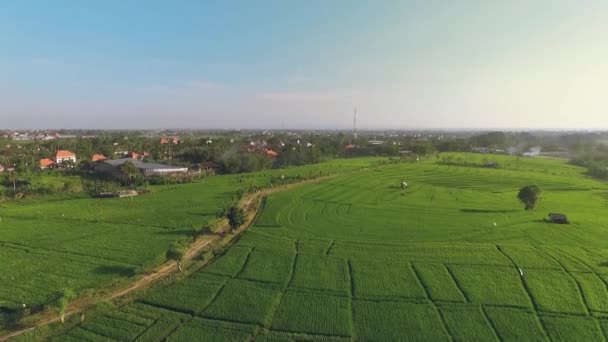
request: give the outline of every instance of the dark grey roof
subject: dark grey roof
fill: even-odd
[[[110,160],[105,160],[104,163],[108,164],[115,167],[118,167],[122,165],[127,162],[131,162],[139,169],[144,169],[148,170],[153,169],[157,170],[166,169],[171,169],[184,168],[186,167],[168,165],[156,163],[146,163],[135,159],[127,158],[120,159]]]

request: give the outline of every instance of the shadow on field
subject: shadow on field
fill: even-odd
[[[608,261],[606,261],[598,263],[599,266],[604,267],[608,267]]]
[[[518,212],[522,210],[503,210],[485,209],[460,209],[461,212],[470,213],[505,213]]]
[[[131,277],[135,275],[135,268],[131,267],[114,265],[112,266],[100,266],[93,271],[97,274],[108,275],[114,275],[126,277]]]

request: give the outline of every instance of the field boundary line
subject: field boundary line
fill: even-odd
[[[348,299],[350,306],[350,314],[351,314],[349,322],[349,328],[351,335],[351,339],[356,339],[355,318],[355,310],[354,306],[355,294],[355,282],[353,274],[352,264],[350,258],[345,260],[348,271],[350,288],[349,289],[349,293],[350,295]]]
[[[541,253],[545,254],[559,264],[563,271],[576,285],[579,297],[586,311],[586,316],[590,316],[592,310],[590,310],[589,305],[587,299],[584,294],[584,293],[580,284],[576,279],[557,258],[534,246],[535,249]],[[586,264],[585,267],[589,267]],[[598,275],[593,272],[593,274]]]
[[[451,341],[455,340],[453,335],[448,326],[446,322],[443,314],[436,304],[431,298],[430,293],[428,289],[428,285],[424,282],[418,271],[412,262],[408,262],[408,265],[413,272],[419,284],[422,288],[425,293],[426,297],[438,315],[441,321],[443,328],[444,333],[448,336]]]
[[[325,253],[326,256],[330,255],[330,253],[335,244],[336,240],[335,239],[331,241],[330,245],[327,249]]]
[[[250,249],[249,247],[249,251],[240,269],[235,275],[230,277],[231,278],[233,279],[240,278],[240,276],[244,271],[247,266],[255,247],[251,247]]]
[[[551,255],[540,249],[535,246],[536,249],[554,259],[575,282],[577,285],[580,295],[587,310],[588,316],[592,318],[595,322],[598,327],[601,334],[605,341],[607,340],[604,330],[598,320],[592,314],[593,310],[590,309],[586,298],[580,284],[576,279],[563,265],[559,260]],[[592,274],[600,280],[604,285],[608,293],[608,285],[604,279],[592,268],[586,262],[575,256],[559,248],[553,247],[558,251],[576,260],[582,264],[586,267],[591,270]],[[584,273],[583,271],[578,273]]]
[[[500,334],[495,324],[488,314],[484,306],[485,305],[480,305],[480,309],[485,319],[488,323],[492,330],[498,341],[504,341],[504,339]]]
[[[467,294],[464,290],[462,286],[457,279],[454,274],[450,267],[446,264],[442,264],[447,271],[457,288],[462,295],[465,300],[466,303],[471,303],[471,300]]]
[[[528,296],[531,303],[534,311],[534,315],[545,337],[549,340],[549,336],[546,328],[542,320],[539,316],[539,311],[538,304],[532,295],[527,283],[525,277],[521,276],[519,278],[524,290]],[[517,272],[520,269],[513,259],[501,249],[499,245],[495,245],[496,249],[507,258],[508,258]]]

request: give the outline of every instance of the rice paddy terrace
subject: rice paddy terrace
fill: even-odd
[[[98,199],[82,197],[53,197],[1,203],[0,208],[0,292],[0,336],[3,330],[3,318],[8,316],[8,310],[26,304],[30,307],[43,304],[50,293],[67,287],[79,293],[95,291],[128,281],[132,277],[165,261],[165,253],[172,241],[190,239],[192,231],[216,219],[216,214],[239,190],[254,186],[266,186],[280,175],[309,177],[341,169],[330,163],[283,170],[275,170],[244,175],[210,177],[199,183],[152,187],[149,195],[120,199]],[[368,163],[370,159],[350,163],[351,167],[359,167]]]
[[[241,340],[275,341],[292,340],[464,340],[542,341],[547,340],[606,340],[608,333],[608,185],[584,177],[584,170],[556,159],[529,159],[489,156],[499,167],[485,169],[483,155],[455,155],[453,165],[444,165],[434,159],[415,163],[377,166],[355,171],[351,169],[323,182],[302,186],[270,196],[253,227],[223,256],[182,282],[157,289],[128,305],[71,329],[56,340],[103,340],[140,341]],[[535,211],[525,211],[515,197],[520,186],[536,184],[545,191]],[[563,226],[544,222],[548,212],[566,213],[571,223]],[[406,181],[410,187],[401,190],[400,182]]]

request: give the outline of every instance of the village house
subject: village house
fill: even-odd
[[[130,158],[132,159],[139,160],[143,160],[143,156],[140,154],[135,152],[131,152],[129,155]]]
[[[222,166],[218,164],[210,161],[209,161],[197,164],[195,164],[192,168],[192,169],[215,174],[216,173],[221,170]]]
[[[172,174],[185,173],[189,172],[187,167],[185,167],[168,165],[156,163],[146,163],[135,159],[127,158],[121,158],[123,159],[109,160],[105,160],[97,165],[95,167],[95,171],[102,174],[107,174],[115,176],[120,176],[120,166],[127,162],[132,162],[139,171],[145,176],[159,176]]]
[[[56,164],[52,159],[46,158],[45,159],[41,159],[39,163],[41,171],[42,170],[43,170],[57,166],[56,165]]]
[[[70,151],[66,150],[58,150],[55,155],[53,159],[55,163],[60,164],[66,162],[71,162],[76,163],[76,154]]]
[[[267,149],[269,150],[266,150],[266,155],[271,158],[276,158],[278,155],[278,153],[271,149]]]
[[[92,162],[102,161],[107,159],[107,157],[106,157],[102,154],[94,154],[92,158]]]

